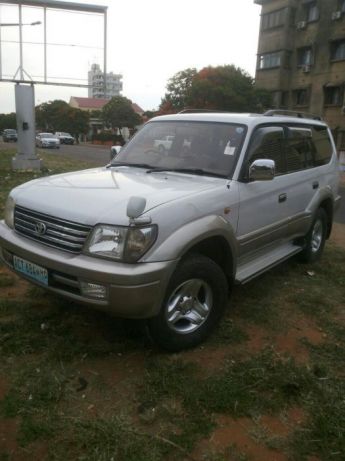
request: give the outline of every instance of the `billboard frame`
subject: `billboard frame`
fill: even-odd
[[[104,31],[103,46],[104,55],[103,60],[104,86],[104,92],[106,95],[107,81],[106,83],[107,65],[107,6],[88,4],[84,4],[75,2],[52,0],[0,0],[0,5],[14,5],[19,7],[19,41],[20,61],[18,70],[12,79],[6,79],[2,78],[1,27],[0,28],[0,82],[19,83],[28,83],[40,85],[68,86],[75,87],[83,87],[88,88],[90,84],[77,84],[61,82],[52,82],[48,80],[47,73],[47,38],[46,17],[47,9],[82,12],[87,13],[103,14],[103,27]],[[43,8],[44,20],[43,18],[44,36],[43,44],[44,48],[44,72],[43,81],[33,81],[32,79],[26,80],[24,74],[28,75],[25,71],[23,65],[23,48],[22,29],[23,25],[22,18],[22,6],[31,6]],[[19,72],[19,78],[16,78],[18,74]]]

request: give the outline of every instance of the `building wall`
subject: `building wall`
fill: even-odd
[[[122,79],[122,74],[115,74],[111,72],[106,74],[106,88],[107,90],[105,95],[104,88],[104,74],[98,64],[92,64],[91,69],[88,73],[88,84],[91,85],[88,89],[88,97],[95,98],[110,98],[114,96],[119,96],[123,88]]]
[[[332,59],[332,43],[336,40],[345,40],[345,9],[342,0],[255,0],[256,3],[262,6],[261,15],[261,23],[258,50],[258,59],[256,75],[256,85],[261,88],[270,89],[273,94],[275,107],[311,112],[323,116],[333,129],[345,130],[344,97],[345,73],[345,53],[337,60]],[[263,54],[281,51],[283,56],[279,66],[270,68],[260,69],[260,58]],[[288,12],[283,24],[268,27],[268,14],[276,12],[285,7]],[[311,48],[313,57],[310,65],[306,66],[301,65],[301,57],[307,48]],[[335,87],[339,87],[339,96],[335,104],[330,103],[330,95],[337,91]],[[319,15],[315,17],[311,14],[313,5],[317,6]],[[335,11],[342,11],[337,19],[333,18]],[[309,21],[306,15],[308,10],[310,14]]]

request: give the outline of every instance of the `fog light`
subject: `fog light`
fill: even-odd
[[[92,298],[97,299],[106,299],[107,297],[107,290],[105,286],[88,282],[80,281],[80,286],[81,292],[83,296]]]

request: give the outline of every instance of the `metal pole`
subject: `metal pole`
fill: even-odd
[[[107,95],[107,12],[105,9],[104,14],[104,96],[106,99]]]
[[[20,45],[19,43],[20,49],[20,79],[23,80],[24,80],[23,68],[23,48],[22,29],[22,5],[20,2],[19,7],[19,37]]]
[[[46,15],[46,7],[44,7],[44,81],[46,84],[47,80],[47,34]]]
[[[2,77],[2,55],[1,38],[1,26],[0,28],[0,80]],[[0,7],[0,24],[1,22],[1,5]]]

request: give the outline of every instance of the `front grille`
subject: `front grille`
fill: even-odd
[[[92,227],[72,222],[63,220],[18,206],[16,206],[14,216],[14,225],[17,232],[27,237],[49,246],[59,249],[74,253],[80,253]]]

